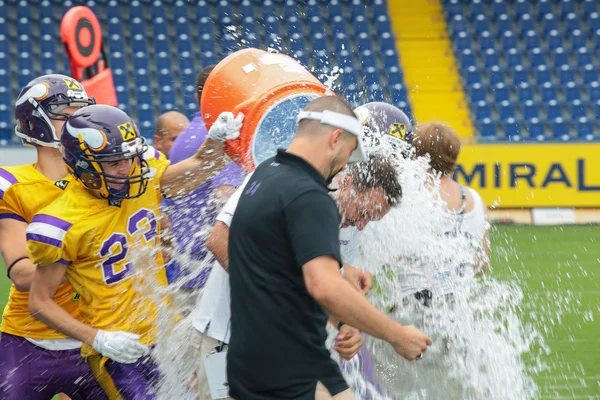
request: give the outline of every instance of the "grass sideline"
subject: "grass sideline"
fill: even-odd
[[[578,225],[555,227],[516,226],[495,226],[491,231],[492,249],[492,268],[489,273],[500,279],[518,279],[525,295],[521,318],[535,325],[542,333],[551,353],[541,359],[550,367],[534,376],[540,388],[540,400],[564,399],[597,399],[600,392],[600,298],[600,225]],[[0,303],[3,311],[11,284],[5,273],[0,280]]]

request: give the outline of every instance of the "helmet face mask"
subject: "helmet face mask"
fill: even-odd
[[[149,180],[153,174],[148,162],[144,159],[144,155],[148,149],[144,139],[140,136],[136,126],[124,112],[114,107],[97,105],[78,110],[71,116],[64,126],[61,141],[63,148],[63,157],[69,168],[76,178],[80,180],[87,189],[98,193],[100,197],[112,200],[119,200],[136,198],[145,193]],[[123,165],[124,161],[129,168],[126,175],[119,174],[124,168],[115,168],[115,165]]]
[[[19,95],[15,105],[15,117],[17,121],[15,128],[15,135],[20,138],[24,145],[60,148],[58,135],[52,121],[66,121],[70,115],[60,112],[68,107],[83,107],[95,104],[94,98],[89,98],[82,85],[74,79],[63,75],[53,74],[39,77],[29,82]]]

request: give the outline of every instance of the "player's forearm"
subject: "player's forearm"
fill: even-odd
[[[73,317],[51,299],[46,299],[35,295],[32,291],[29,298],[29,311],[34,317],[47,325],[57,331],[88,344],[91,346],[97,333],[97,329],[91,327],[79,321]]]
[[[207,138],[195,155],[175,165],[169,167],[163,176],[163,180],[161,187],[163,193],[170,197],[175,197],[184,196],[192,190],[206,182],[217,174],[227,163],[224,151],[224,143]]]
[[[380,339],[388,340],[389,334],[399,325],[394,321],[386,316],[370,304],[366,298],[359,293],[346,281],[341,276],[329,280],[322,287],[318,294],[311,294],[330,314],[330,319],[335,318],[342,321],[347,324]]]

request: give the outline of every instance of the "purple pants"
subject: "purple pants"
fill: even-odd
[[[105,365],[105,369],[111,377],[116,388],[121,396],[126,400],[153,400],[157,398],[157,388],[160,377],[158,367],[150,355],[142,358],[133,364],[122,364],[109,360]]]
[[[58,393],[65,393],[74,400],[95,399],[107,399],[107,397],[94,378],[88,365],[80,355],[80,349],[57,351],[52,351],[41,348],[21,337],[2,333],[0,340],[0,398],[4,400],[50,400]]]

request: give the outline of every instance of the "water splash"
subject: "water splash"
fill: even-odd
[[[358,399],[529,399],[537,397],[538,389],[528,371],[540,371],[547,367],[531,351],[535,347],[547,352],[541,334],[530,325],[524,324],[518,316],[523,303],[523,293],[516,279],[503,283],[490,276],[475,279],[474,274],[457,274],[461,267],[474,265],[479,244],[469,237],[446,235],[447,220],[456,217],[447,212],[438,192],[440,181],[427,173],[428,159],[396,159],[404,194],[401,205],[386,215],[381,221],[369,224],[362,235],[360,249],[355,259],[344,261],[366,269],[375,274],[377,285],[368,298],[378,309],[389,312],[390,316],[402,324],[413,325],[429,335],[434,342],[422,360],[409,362],[397,355],[390,345],[365,335],[365,349],[351,363],[341,363],[344,375]],[[421,289],[422,277],[410,274],[419,264],[443,266],[430,270],[427,285],[432,292],[445,295],[433,298],[431,307],[426,307],[412,295],[416,288]],[[393,153],[383,142],[379,151],[389,156]],[[525,353],[533,359],[527,367],[523,360]],[[445,279],[435,279],[443,274]]]

